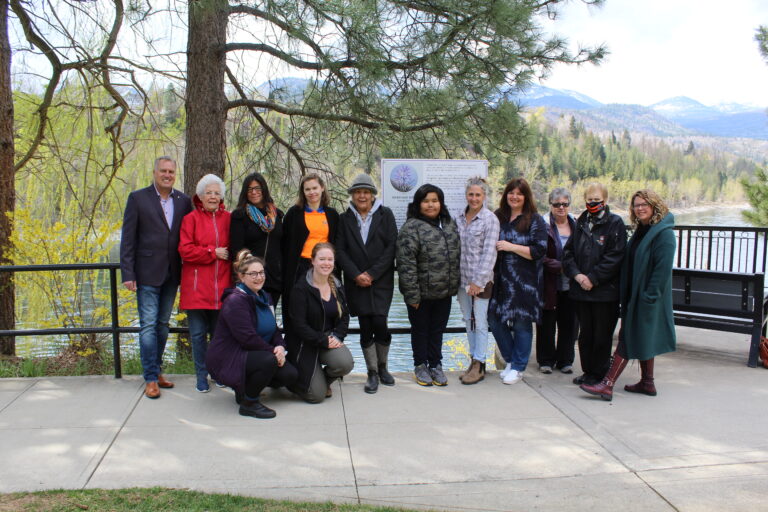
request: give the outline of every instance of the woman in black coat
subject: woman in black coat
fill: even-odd
[[[375,198],[377,190],[370,176],[366,174],[359,174],[347,191],[352,195],[349,208],[341,215],[337,238],[337,263],[343,271],[345,290],[350,306],[351,315],[358,316],[361,331],[360,341],[367,367],[368,379],[364,387],[366,393],[375,393],[378,389],[379,382],[390,387],[396,383],[386,367],[391,337],[387,325],[387,318],[393,296],[394,284],[394,264],[397,235],[396,222],[392,211]]]
[[[298,383],[293,390],[309,403],[319,403],[331,396],[331,385],[336,379],[352,372],[354,360],[347,346],[343,342],[348,330],[349,310],[340,281],[333,274],[335,263],[335,252],[333,246],[327,243],[318,243],[312,250],[311,267],[293,288],[288,309],[292,327],[287,337],[289,361],[295,365],[299,372]]]
[[[594,384],[602,380],[609,368],[613,334],[619,317],[619,288],[620,272],[627,241],[626,227],[620,216],[611,213],[606,203],[608,198],[607,188],[599,183],[590,183],[585,190],[586,209],[578,218],[575,231],[565,246],[563,261],[565,274],[570,278],[569,297],[575,301],[580,330],[578,339],[579,353],[583,374],[573,380],[575,384]]]
[[[285,328],[290,330],[290,317],[286,313],[285,305],[290,304],[290,294],[295,283],[299,282],[311,265],[310,259],[313,248],[317,243],[335,243],[339,219],[339,213],[329,206],[330,198],[322,179],[318,174],[310,173],[301,178],[296,204],[288,209],[283,220],[282,255],[283,291],[283,315]]]
[[[282,253],[281,248],[283,233],[283,212],[275,206],[265,179],[262,174],[256,172],[245,176],[236,209],[232,212],[229,237],[229,254],[233,261],[242,249],[247,249],[253,255],[265,261],[266,280],[263,288],[271,295],[272,303],[276,306],[282,293]]]

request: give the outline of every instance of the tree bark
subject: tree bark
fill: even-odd
[[[184,191],[192,197],[198,180],[206,174],[212,173],[224,178],[226,143],[225,124],[227,112],[227,100],[224,89],[224,79],[226,71],[225,50],[227,22],[229,13],[227,0],[191,0],[189,4],[187,59],[187,81],[185,107],[187,116],[186,125],[186,142],[184,168]]]
[[[0,265],[12,264],[10,257],[12,224],[11,218],[15,205],[14,138],[13,123],[14,119],[13,100],[11,85],[11,50],[8,31],[8,15],[9,9],[8,0],[0,0]],[[15,325],[15,291],[12,272],[0,272],[0,330],[13,330]],[[0,355],[15,355],[15,337],[0,337]]]

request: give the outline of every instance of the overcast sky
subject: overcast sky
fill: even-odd
[[[754,38],[756,26],[768,23],[768,0],[731,0],[727,2],[706,0],[607,0],[601,8],[591,8],[576,0],[565,7],[560,18],[547,26],[568,38],[571,43],[593,44],[606,42],[611,53],[601,66],[557,67],[544,85],[560,89],[572,89],[605,103],[634,103],[647,105],[675,96],[688,96],[707,105],[731,102],[768,106],[768,64],[761,58]]]

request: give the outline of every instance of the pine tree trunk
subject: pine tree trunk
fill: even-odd
[[[226,69],[224,46],[226,42],[226,32],[228,17],[228,0],[189,0],[187,59],[187,77],[185,101],[186,117],[186,137],[183,190],[192,198],[198,181],[205,175],[211,173],[224,177],[226,143],[225,124],[227,112],[226,105],[227,100],[224,89],[224,80]],[[178,342],[179,352],[191,357],[191,345],[186,335],[180,335]]]
[[[11,85],[11,50],[8,31],[8,0],[0,0],[0,265],[7,265],[11,263],[9,255],[12,226],[10,216],[14,210],[15,202],[13,115],[13,101]],[[15,325],[14,311],[15,307],[15,292],[12,273],[0,272],[0,330],[13,330]],[[0,337],[0,355],[15,355],[15,337]]]
[[[225,128],[227,99],[224,91],[226,30],[228,17],[228,2],[224,0],[191,0],[189,4],[189,23],[187,53],[187,82],[185,102],[186,114],[186,143],[184,167],[184,191],[192,197],[198,180],[206,174],[211,173],[224,177],[226,141]]]

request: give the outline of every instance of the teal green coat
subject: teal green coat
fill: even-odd
[[[676,339],[673,314],[672,291],[672,269],[676,246],[674,231],[674,217],[670,212],[658,223],[651,227],[637,248],[634,258],[631,289],[627,282],[628,276],[628,258],[624,258],[621,275],[621,296],[623,337],[629,359],[647,360],[661,354],[675,350]],[[627,252],[632,243],[631,239],[627,245]]]

